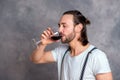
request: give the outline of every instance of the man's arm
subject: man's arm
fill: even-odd
[[[97,74],[96,76],[96,80],[113,80],[112,73],[110,72],[106,73]]]
[[[42,45],[40,46],[34,51],[33,52],[30,58],[31,58],[32,62],[37,63],[35,64],[42,63],[55,62],[55,61],[51,52],[51,51],[44,52],[46,51],[44,51],[45,47],[45,46]]]
[[[53,33],[51,29],[52,28],[46,28],[48,29],[44,31],[41,35],[41,41],[39,45],[37,47],[33,52],[30,58],[31,58],[31,60],[35,63],[43,63],[54,62],[55,61],[52,55],[51,51],[47,51],[46,53],[45,49],[47,45],[53,43],[54,42],[56,42],[50,39],[51,35],[53,35]]]

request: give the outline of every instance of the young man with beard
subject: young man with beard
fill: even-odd
[[[72,10],[64,13],[63,14],[58,24],[59,26],[59,30],[58,28],[59,33],[62,37],[61,36],[61,41],[62,43],[66,43],[69,45],[63,45],[58,47],[51,51],[45,51],[46,46],[49,44],[56,42],[56,40],[53,40],[50,38],[53,34],[53,32],[51,28],[47,28],[41,35],[41,41],[36,50],[32,53],[31,58],[31,60],[35,63],[42,63],[57,62],[58,68],[58,80],[112,80],[112,74],[111,70],[109,66],[108,60],[104,52],[96,48],[91,44],[89,42],[87,36],[86,29],[86,25],[90,24],[90,22],[80,11],[76,10]]]

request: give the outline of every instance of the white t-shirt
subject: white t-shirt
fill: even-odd
[[[88,48],[83,52],[77,56],[71,57],[70,55],[70,51],[67,51],[66,55],[65,55],[62,67],[62,76],[61,80],[80,80],[80,76],[83,66],[84,61],[88,52],[95,46],[91,45],[90,44],[89,48]],[[111,70],[109,66],[108,60],[105,54],[105,53],[98,49],[94,49],[96,50],[93,50],[91,54],[89,56],[86,66],[84,74],[83,80],[95,80],[95,75],[100,73],[104,73],[111,72]],[[56,48],[53,50],[52,51],[53,56],[56,62],[57,62],[58,68],[58,79],[60,80],[61,63],[66,50],[68,49],[68,46],[61,46],[57,48]]]

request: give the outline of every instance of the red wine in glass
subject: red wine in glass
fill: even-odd
[[[57,40],[61,39],[62,36],[60,35],[55,35],[50,38],[53,40]]]

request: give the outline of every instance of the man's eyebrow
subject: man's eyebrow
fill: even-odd
[[[58,26],[62,25],[61,24],[65,25],[67,23],[62,22],[64,23],[58,23]]]

